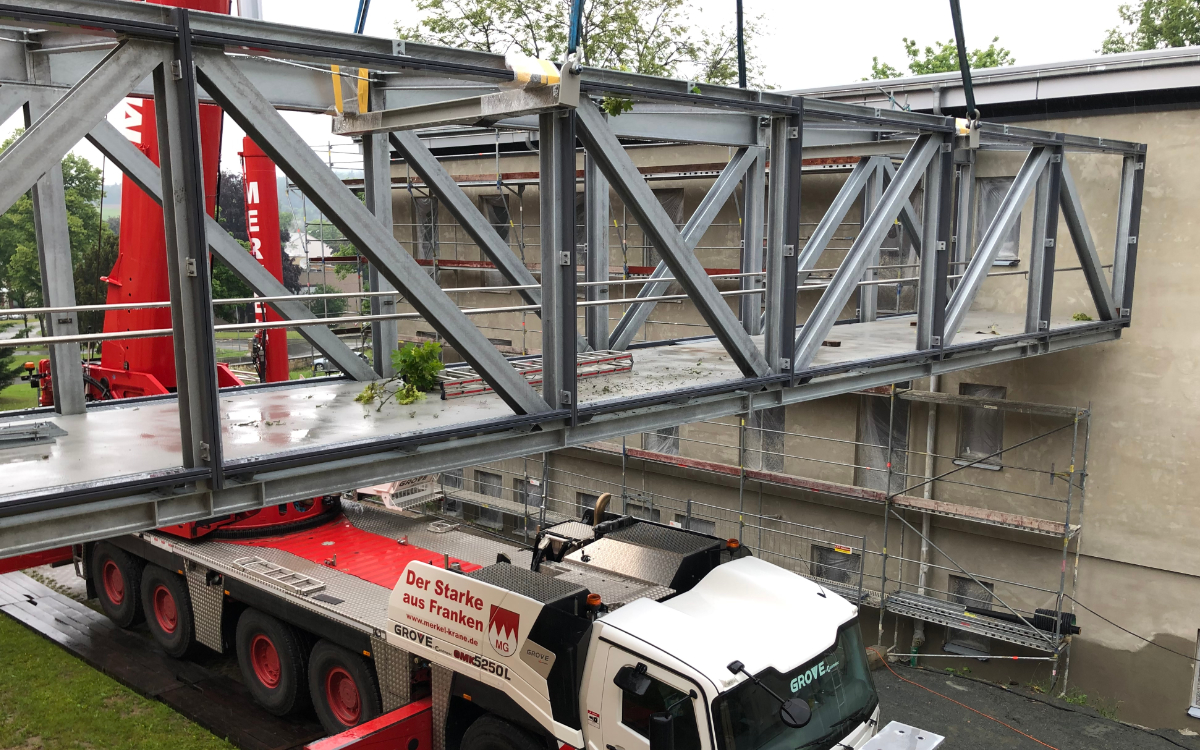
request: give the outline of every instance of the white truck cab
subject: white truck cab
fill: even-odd
[[[428,661],[434,669],[433,727],[445,727],[444,749],[486,750],[493,745],[453,734],[455,724],[472,725],[482,714],[507,723],[529,739],[529,750],[545,744],[592,750],[825,750],[861,747],[874,735],[879,719],[878,701],[867,663],[854,605],[812,581],[754,557],[734,542],[608,513],[598,525],[570,521],[540,532],[529,567],[506,560],[468,572],[411,562],[389,598],[387,642]]]

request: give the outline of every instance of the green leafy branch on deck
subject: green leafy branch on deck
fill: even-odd
[[[423,399],[426,392],[435,390],[439,386],[438,374],[443,368],[441,359],[442,345],[436,342],[428,341],[421,345],[410,343],[392,353],[392,363],[397,375],[385,380],[369,382],[354,401],[367,405],[378,402],[376,411],[380,411],[387,402],[394,400],[401,405],[409,405]]]

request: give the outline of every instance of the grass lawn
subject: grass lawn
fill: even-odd
[[[138,748],[142,750],[230,750],[232,746],[160,703],[146,699],[92,668],[49,641],[5,615],[0,615],[0,747],[51,750],[71,748]]]
[[[37,407],[38,390],[31,387],[29,383],[24,381],[18,381],[0,390],[0,411],[32,408]]]

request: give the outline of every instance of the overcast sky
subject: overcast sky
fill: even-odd
[[[797,0],[744,0],[747,16],[762,16],[765,34],[757,43],[757,50],[765,68],[768,82],[785,90],[855,81],[869,74],[873,56],[904,70],[903,36],[917,40],[922,46],[954,37],[947,0],[862,0],[837,2]],[[1013,53],[1017,64],[1032,64],[1094,57],[1107,29],[1117,25],[1119,0],[1007,0],[1003,2],[967,1],[963,3],[965,33],[969,47],[986,47],[994,36]],[[350,30],[358,0],[261,0],[265,20],[304,26]],[[417,21],[412,0],[373,0],[365,33],[390,38],[397,20],[409,26]],[[696,10],[690,21],[695,27],[714,29],[734,22],[735,0],[690,0]],[[332,142],[346,145],[349,140],[331,136],[329,119],[323,115],[287,115],[305,140],[315,146]],[[227,117],[222,153],[222,169],[237,169],[242,132]],[[76,151],[99,164],[100,154],[84,142]],[[5,137],[20,123],[14,118],[0,127]],[[114,124],[121,125],[121,111],[109,115]]]

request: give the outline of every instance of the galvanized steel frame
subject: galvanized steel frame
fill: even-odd
[[[523,291],[526,301],[541,305],[544,323],[547,388],[537,395],[386,230],[381,195],[387,148],[381,135],[369,143],[372,215],[298,139],[275,109],[322,111],[328,107],[327,75],[280,62],[357,64],[373,70],[373,100],[389,107],[405,103],[404,82],[425,75],[431,100],[458,98],[512,79],[500,56],[106,0],[42,0],[0,5],[0,19],[29,30],[18,40],[46,46],[61,77],[38,90],[64,93],[0,158],[0,207],[7,207],[46,174],[77,141],[87,136],[141,185],[163,180],[157,195],[172,195],[165,221],[174,240],[172,287],[186,452],[180,470],[6,497],[0,503],[0,555],[200,518],[446,468],[547,450],[665,426],[794,402],[1119,338],[1130,317],[1145,165],[1145,145],[982,123],[977,134],[987,148],[1032,149],[1012,192],[950,299],[950,256],[966,260],[974,196],[971,146],[950,118],[584,68],[579,74],[583,93],[637,98],[640,110],[607,119],[590,99],[541,116],[543,222],[551,239],[543,244],[541,293]],[[512,409],[515,416],[402,439],[384,435],[356,443],[237,461],[221,461],[215,379],[205,245],[228,260],[239,256],[203,209],[193,115],[200,100],[218,102],[370,259],[379,291],[390,283],[484,376]],[[614,189],[664,256],[642,297],[660,295],[668,269],[745,375],[742,379],[622,401],[579,404],[573,381],[575,352],[585,340],[629,344],[654,303],[633,304],[610,334],[606,315],[588,312],[585,338],[575,329],[575,123],[584,152],[591,246],[607,243],[607,192]],[[904,354],[813,368],[813,356],[866,274],[884,233],[898,219],[921,252],[917,348]],[[1039,181],[1039,273],[1031,273],[1029,296],[1038,326],[1021,335],[956,346],[952,338],[985,278],[1001,238]],[[623,139],[720,143],[739,149],[682,233],[670,222],[625,150]],[[1121,155],[1124,160],[1113,283],[1107,284],[1064,153],[1076,151]],[[523,287],[534,280],[415,134],[393,133],[386,136],[445,202],[510,281]],[[740,181],[745,185],[743,273],[766,273],[739,281],[747,294],[731,309],[695,258],[693,249]],[[1102,321],[1058,330],[1048,328],[1053,272],[1056,206],[1060,204]],[[796,294],[871,176],[885,189],[809,320],[796,330]],[[97,117],[130,93],[146,95],[143,79],[152,71],[167,167],[156,174],[119,143],[120,135]],[[802,250],[799,231],[800,179],[805,143],[814,154],[861,153],[845,185]],[[322,326],[301,330],[352,376],[365,379],[374,374]],[[9,108],[31,73],[0,65],[0,109]],[[249,262],[234,267],[263,296],[284,296],[281,288]],[[96,36],[109,50],[67,48],[63,25]],[[607,281],[607,257],[589,250],[588,281]],[[922,218],[917,216],[909,196],[921,181],[926,186]],[[271,303],[285,318],[302,319],[299,302]],[[771,161],[770,207],[764,206],[764,170]],[[498,126],[535,127],[528,116]],[[589,287],[589,300],[603,299],[603,287]],[[766,327],[762,348],[750,337]],[[762,144],[770,125],[770,156]]]

